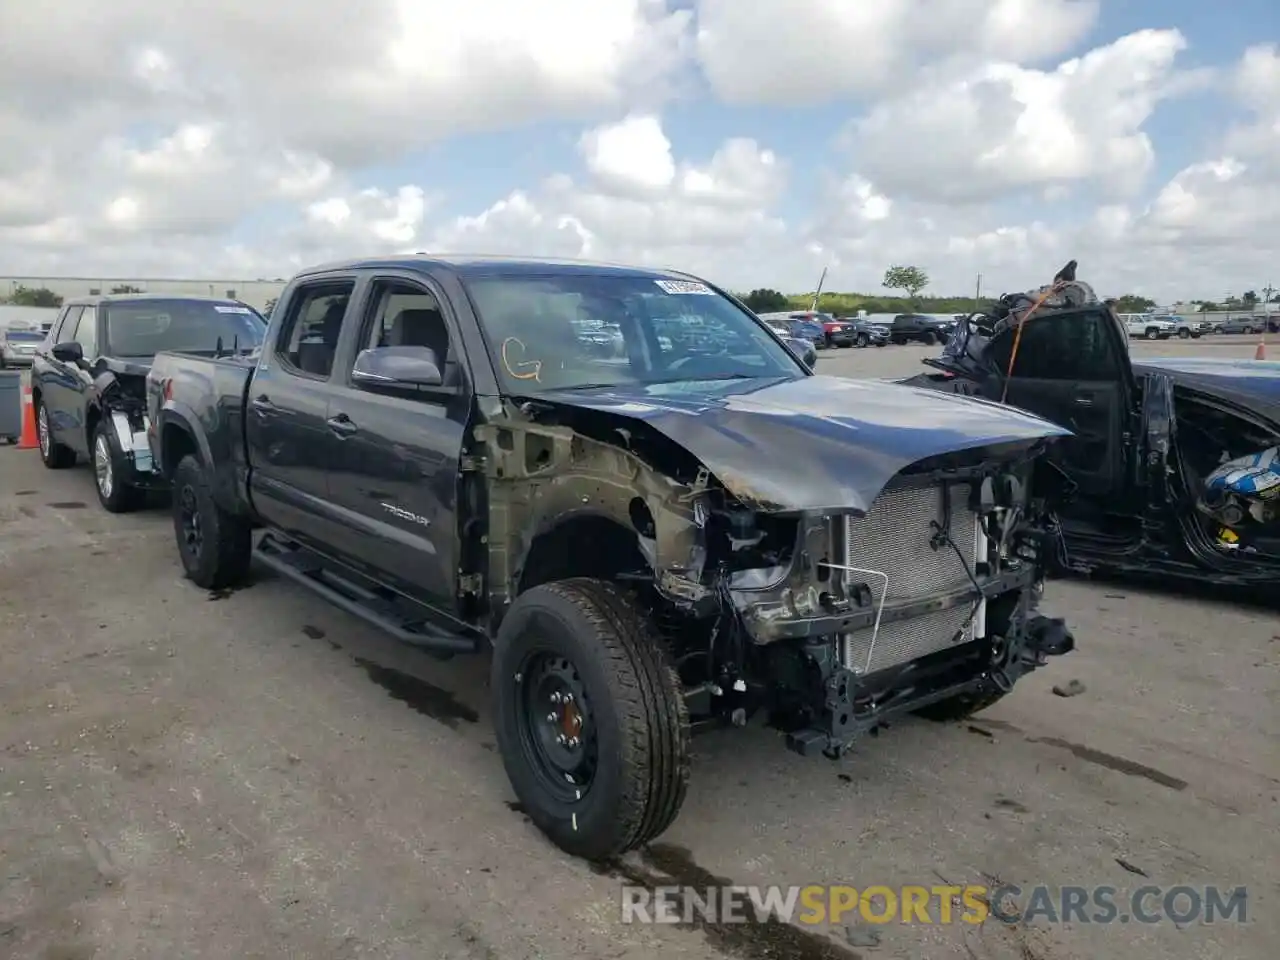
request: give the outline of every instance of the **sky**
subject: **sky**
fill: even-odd
[[[1102,295],[1214,300],[1280,283],[1280,5],[1273,0],[1236,0],[1222,7],[1182,0],[472,0],[462,4],[422,0],[227,0],[162,3],[157,0],[61,0],[0,5],[0,274],[269,279],[336,258],[411,251],[577,257],[684,269],[736,290],[811,291],[826,267],[826,290],[877,292],[889,265],[918,265],[931,277],[927,294],[959,294],[1021,290],[1045,284],[1069,258]]]

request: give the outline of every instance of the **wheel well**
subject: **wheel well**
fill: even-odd
[[[186,455],[194,455],[199,459],[198,447],[190,432],[183,426],[172,423],[166,423],[161,431],[162,472],[165,477],[171,477],[177,466]]]
[[[103,418],[102,410],[96,406],[91,406],[86,412],[85,424],[86,432],[85,440],[86,442],[86,449],[92,451],[94,440],[94,433],[98,424]]]
[[[535,586],[550,582],[579,577],[609,580],[622,573],[648,571],[648,564],[638,545],[636,530],[609,518],[597,515],[571,517],[536,537],[526,555],[521,572],[517,592],[522,593]]]

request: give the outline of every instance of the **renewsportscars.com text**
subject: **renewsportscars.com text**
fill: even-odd
[[[772,919],[809,925],[849,923],[855,920],[875,924],[981,924],[991,920],[1008,923],[1141,924],[1247,922],[1247,888],[1145,885],[1127,892],[1114,887],[986,885],[872,886],[861,889],[845,885],[692,887],[674,885],[656,887],[624,886],[622,890],[622,923],[761,922]]]

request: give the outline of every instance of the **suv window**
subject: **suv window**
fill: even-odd
[[[97,335],[97,309],[93,306],[85,306],[76,325],[74,336],[70,338],[81,345],[85,359],[91,359],[96,358],[98,354]]]
[[[1074,380],[1092,382],[1119,380],[1121,363],[1108,329],[1112,321],[1102,312],[1033,316],[1025,323],[1013,373],[1015,377],[1051,380]],[[1009,328],[993,341],[990,355],[1001,371],[1007,371],[1016,329]]]
[[[73,340],[78,320],[83,310],[82,306],[74,305],[69,307],[59,321],[55,332],[52,338],[53,344],[68,342]]]
[[[295,373],[327,380],[331,373],[341,328],[355,285],[354,281],[327,281],[298,287],[293,294],[276,345],[275,352],[281,363]]]
[[[420,286],[404,280],[384,279],[374,281],[369,299],[369,307],[361,332],[359,350],[391,346],[420,346],[429,348],[434,352],[446,386],[456,381],[457,361],[451,346],[448,328],[438,300],[434,294]]]

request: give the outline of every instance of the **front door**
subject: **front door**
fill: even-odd
[[[250,491],[255,510],[265,522],[307,545],[322,548],[332,535],[334,524],[329,505],[328,462],[331,433],[326,423],[340,331],[353,305],[356,282],[353,277],[299,285],[290,291],[288,302],[280,305],[284,317],[272,343],[265,345],[250,386],[245,422],[248,447],[253,452]]]
[[[342,527],[332,545],[340,558],[440,610],[451,611],[456,603],[459,531],[458,524],[459,461],[470,410],[470,394],[459,358],[458,342],[444,298],[415,277],[376,277],[370,283],[358,337],[344,345],[341,367],[331,391],[330,494]],[[368,387],[351,382],[350,369],[360,350],[380,346],[426,346],[435,352],[445,380],[440,388]]]
[[[1084,498],[1115,497],[1123,492],[1126,478],[1124,436],[1129,415],[1128,406],[1127,359],[1110,318],[1100,311],[1035,315],[1025,322],[1007,391],[1007,402],[1070,429],[1074,435],[1059,442],[1055,460],[1077,485]],[[1008,371],[1015,330],[1006,330],[992,345],[992,356],[1002,371]]]
[[[80,305],[71,305],[55,323],[47,348],[43,347],[40,361],[33,364],[33,387],[39,388],[51,432],[58,437],[61,442],[80,451],[80,444],[75,442],[78,422],[74,410],[79,374],[75,367],[56,358],[52,352],[53,345],[74,340],[78,322],[84,308]]]

